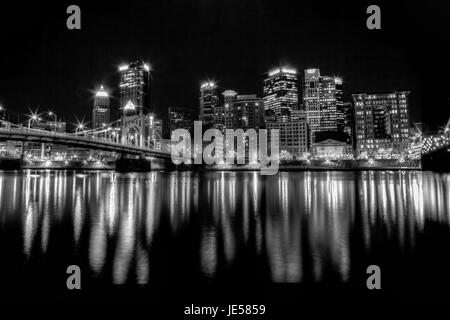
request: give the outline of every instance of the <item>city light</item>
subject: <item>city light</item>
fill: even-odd
[[[125,110],[135,110],[136,108],[136,107],[132,102],[130,99],[125,106],[124,109]]]
[[[119,67],[119,71],[123,71],[128,70],[129,66],[127,65],[122,65],[120,66]]]
[[[215,83],[213,82],[206,82],[202,84],[201,87],[202,89],[207,87],[211,88],[215,87]]]
[[[97,97],[107,97],[109,96],[107,92],[104,89],[103,85],[102,84],[99,91],[97,91],[96,96]]]
[[[283,68],[280,70],[285,73],[293,74],[297,74],[297,71],[295,69],[291,69]]]

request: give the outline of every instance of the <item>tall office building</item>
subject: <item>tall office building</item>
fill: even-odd
[[[288,68],[282,67],[269,72],[267,77],[264,80],[263,97],[264,105],[264,109],[273,111],[274,114],[277,119],[284,118],[289,118],[291,111],[298,109],[298,87],[297,70]]]
[[[215,108],[214,127],[224,132],[227,129],[241,129],[245,130],[250,129],[258,129],[264,127],[264,105],[262,99],[255,94],[239,95],[235,90],[227,90],[222,93],[224,100],[222,104]]]
[[[119,87],[120,91],[120,107],[123,108],[123,112],[125,116],[141,115],[150,109],[150,70],[149,65],[139,60],[119,67],[120,79]]]
[[[222,108],[218,108],[217,117],[219,121],[219,123],[223,124],[224,129],[226,128],[230,129],[235,127],[234,118],[234,104],[238,95],[236,91],[232,90],[227,90],[222,93],[224,101],[223,104]],[[220,119],[219,115],[222,113],[223,115],[223,119]]]
[[[200,89],[199,106],[199,117],[202,122],[203,129],[206,130],[214,127],[215,117],[218,112],[216,109],[219,105],[219,98],[217,92],[217,85],[213,82],[206,82],[201,85]]]
[[[303,102],[310,130],[310,139],[311,144],[329,138],[335,138],[336,135],[339,135],[339,120],[342,116],[339,110],[343,107],[342,94],[342,79],[337,77],[325,76],[320,76],[320,69],[307,69],[304,71],[303,86]]]
[[[92,115],[92,121],[93,129],[101,128],[102,126],[110,123],[110,102],[108,93],[104,89],[103,84],[95,95],[93,108]]]
[[[410,92],[405,91],[382,94],[367,94],[365,93],[352,95],[354,100],[355,107],[357,154],[360,155],[364,152],[375,157],[385,154],[398,155],[405,151],[408,146],[410,128],[409,123],[408,97]]]
[[[254,94],[250,94],[246,95],[237,95],[232,107],[233,113],[233,117],[232,128],[240,128],[244,130],[251,129],[257,130],[264,127],[264,104],[261,98]]]

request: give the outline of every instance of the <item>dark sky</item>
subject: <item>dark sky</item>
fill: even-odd
[[[411,90],[412,121],[441,125],[450,115],[449,96],[450,58],[450,6],[434,0],[415,3],[408,1],[321,1],[203,0],[193,1],[157,0],[135,1],[130,0],[116,2],[80,1],[36,2],[30,3],[15,1],[16,4],[0,4],[0,101],[6,108],[20,112],[39,106],[41,111],[51,108],[70,122],[75,122],[75,115],[89,119],[94,90],[102,83],[117,97],[117,65],[140,57],[149,62],[152,68],[152,105],[161,115],[171,106],[198,108],[198,87],[203,80],[210,79],[216,80],[222,89],[233,89],[241,93],[262,93],[262,74],[275,66],[285,63],[300,70],[310,67],[319,67],[323,74],[343,76],[345,94],[349,100],[351,93]],[[66,29],[66,7],[71,4],[77,4],[81,7],[82,28],[79,32]],[[366,29],[366,7],[372,3],[381,6],[382,29],[373,31]],[[115,100],[112,108],[117,109],[119,101]]]

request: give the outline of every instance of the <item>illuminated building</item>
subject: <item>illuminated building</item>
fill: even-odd
[[[297,71],[289,68],[283,67],[270,71],[264,81],[263,95],[264,109],[273,111],[274,114],[277,119],[283,118],[289,118],[289,115],[292,110],[298,109],[298,86]]]
[[[95,95],[93,108],[92,115],[92,123],[93,129],[97,129],[101,127],[110,123],[110,104],[109,97],[108,93],[104,89],[102,85],[99,91]]]
[[[184,129],[188,130],[192,135],[193,131],[193,125],[196,118],[195,112],[192,110],[184,108],[170,107],[168,111],[169,113],[169,129],[170,133],[177,129]]]
[[[235,114],[234,113],[234,106],[237,96],[237,92],[233,90],[227,90],[222,93],[224,102],[221,108],[217,108],[216,118],[215,122],[220,124],[223,128],[223,129],[228,128],[235,128],[234,123],[235,119],[234,118]],[[221,117],[222,114],[222,119]]]
[[[301,159],[305,158],[308,152],[308,129],[305,112],[300,110],[292,111],[291,115],[287,121],[271,121],[266,118],[266,126],[268,130],[277,129],[279,130],[279,150],[281,159]]]
[[[120,79],[119,87],[120,91],[120,106],[123,110],[124,115],[127,116],[139,115],[145,113],[145,110],[150,110],[150,70],[149,65],[141,61],[137,61],[129,64],[122,65],[119,67]]]
[[[241,129],[245,130],[253,128],[257,130],[264,127],[264,108],[263,101],[254,94],[240,95],[235,91],[231,90],[227,90],[222,93],[224,97],[224,102],[222,106],[215,109],[219,111],[215,115],[215,127],[224,132],[225,129]]]
[[[264,105],[262,100],[254,94],[248,95],[237,95],[232,108],[232,118],[233,120],[231,128],[239,128],[245,130],[251,128],[257,130],[264,127]]]
[[[311,144],[318,142],[327,138],[335,138],[340,130],[339,121],[342,117],[340,110],[343,106],[342,95],[342,79],[337,77],[325,76],[320,76],[320,69],[307,69],[304,71],[303,88],[303,101],[310,130],[310,139]]]
[[[199,106],[200,110],[199,115],[200,121],[202,121],[202,126],[204,130],[214,127],[215,115],[218,111],[216,109],[219,105],[219,98],[217,94],[217,85],[213,82],[206,82],[201,85],[200,89]]]
[[[337,159],[351,158],[352,156],[353,150],[351,146],[345,142],[340,141],[332,139],[328,139],[321,141],[314,144],[311,149],[311,153],[315,158],[332,159],[336,160]]]
[[[409,140],[409,129],[408,91],[404,91],[382,94],[369,94],[365,93],[352,95],[354,100],[356,120],[356,130],[357,154],[361,155],[365,153],[370,156],[379,156],[385,153],[396,155],[403,153],[407,149]]]

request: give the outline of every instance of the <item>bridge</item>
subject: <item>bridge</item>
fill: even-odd
[[[450,147],[450,118],[446,125],[442,130],[437,132],[438,133],[430,134],[422,139],[422,155],[427,155]]]
[[[20,126],[11,125],[10,128],[0,128],[0,140],[7,141],[17,141],[25,143],[28,142],[57,144],[87,149],[95,150],[138,156],[161,158],[170,158],[170,151],[163,151],[147,146],[136,146],[123,139],[116,139],[112,136],[101,137],[97,135],[89,134],[84,134],[60,133],[28,128],[24,128]]]
[[[123,167],[127,170],[155,167],[164,168],[169,164],[171,156],[171,146],[169,142],[164,140],[156,131],[149,131],[147,115],[137,115],[126,122],[116,121],[95,129],[85,129],[83,125],[78,126],[74,132],[60,132],[38,128],[32,128],[33,121],[39,121],[37,115],[32,115],[25,126],[23,123],[16,124],[0,119],[0,141],[17,142],[11,145],[7,144],[6,155],[3,159],[24,159],[26,163],[54,160],[59,161],[53,157],[52,150],[50,156],[44,154],[45,145],[69,147],[77,154],[85,150],[90,154],[94,151],[100,151],[94,156],[108,162],[115,158],[117,168]],[[31,156],[30,152],[33,148],[36,152],[36,144],[43,150],[41,156]],[[66,155],[64,160],[71,160]]]

